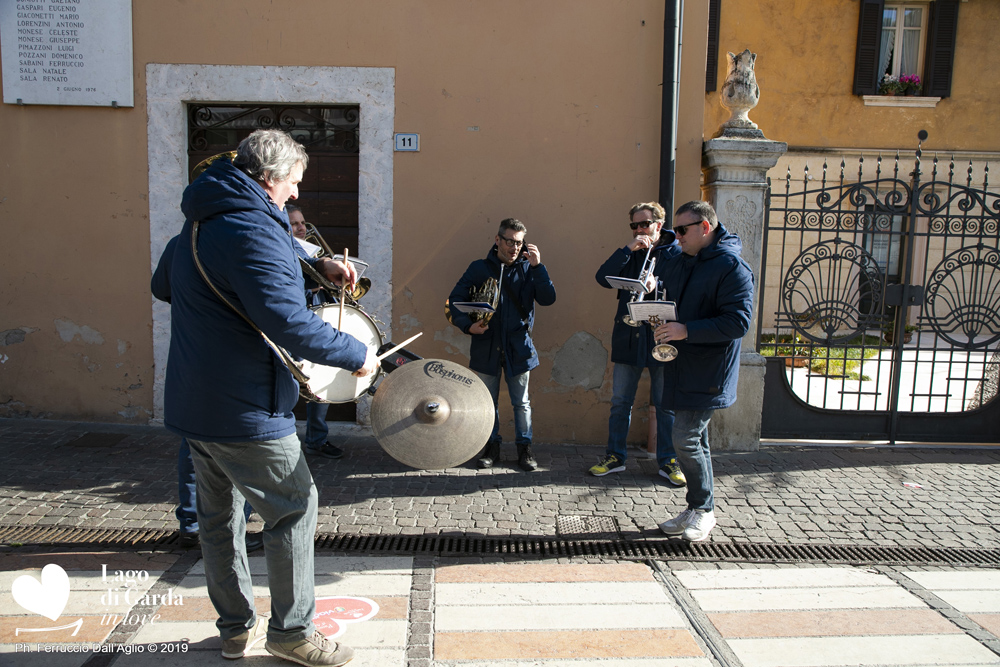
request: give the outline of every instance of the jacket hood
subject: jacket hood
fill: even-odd
[[[262,187],[243,171],[235,167],[230,160],[222,159],[216,161],[185,189],[180,208],[187,219],[208,222],[215,216],[225,213],[230,214],[241,211],[264,211],[284,226],[288,226],[286,214],[276,206]]]
[[[711,244],[699,252],[698,256],[704,259],[708,259],[716,257],[720,255],[729,254],[740,256],[742,248],[742,244],[739,237],[729,232],[720,222],[716,231],[716,236]]]
[[[672,245],[676,242],[676,233],[671,229],[661,229],[660,236],[656,247],[668,247]]]

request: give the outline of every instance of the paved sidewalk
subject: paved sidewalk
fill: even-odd
[[[316,585],[321,604],[323,626],[358,650],[354,665],[414,667],[754,667],[863,665],[1000,665],[1000,569],[987,568],[717,564],[661,561],[639,563],[580,558],[547,559],[362,556],[317,552]],[[1000,544],[1000,451],[990,450],[769,447],[754,453],[725,453],[715,456],[718,524],[711,541],[997,548]],[[541,471],[524,474],[509,459],[489,472],[466,467],[440,472],[412,471],[386,456],[369,435],[344,438],[344,460],[310,460],[321,498],[321,533],[555,537],[561,517],[602,517],[613,521],[625,540],[662,539],[655,525],[683,508],[683,492],[660,482],[653,464],[636,451],[625,473],[595,479],[584,472],[602,453],[602,447],[553,444],[536,446]],[[29,546],[0,548],[0,665],[70,667],[120,665],[165,667],[232,663],[222,660],[197,550],[167,552],[79,551]],[[174,529],[177,437],[155,428],[0,419],[0,525]],[[264,560],[251,558],[259,610],[268,608]],[[41,572],[50,563],[69,573],[65,607],[55,612],[60,583]],[[284,665],[258,648],[240,665]],[[13,599],[16,580],[30,592]]]
[[[352,667],[645,667],[832,667],[844,665],[1000,665],[1000,571],[984,569],[743,566],[738,568],[682,563],[607,563],[579,561],[471,562],[403,557],[320,556],[315,560],[318,618],[323,631],[357,650]],[[70,554],[30,549],[0,554],[0,664],[24,667],[94,667],[101,665],[170,667],[234,664],[223,659],[200,563],[189,554],[105,553]],[[11,603],[11,582],[24,577],[36,578],[51,563],[68,571],[70,590],[64,612],[54,621]],[[250,558],[259,610],[268,609],[264,558]],[[290,664],[271,657],[258,645],[240,665]],[[131,585],[113,581],[115,572],[128,572],[136,581]],[[138,607],[121,604],[128,592]],[[153,597],[162,604],[142,604]]]
[[[765,447],[754,453],[720,453],[713,455],[718,523],[710,538],[718,542],[797,543],[1000,548],[1000,449],[953,449],[828,448],[824,447]],[[559,516],[605,517],[613,519],[625,540],[659,536],[656,525],[684,509],[684,490],[672,488],[657,476],[654,462],[632,449],[627,472],[596,478],[585,472],[603,453],[603,447],[541,443],[534,448],[541,470],[526,474],[516,467],[513,444],[504,444],[502,464],[485,472],[469,466],[438,472],[412,470],[387,456],[370,435],[342,438],[343,460],[309,459],[320,496],[319,533],[508,536],[555,536]],[[162,429],[6,419],[0,423],[0,524],[175,529],[177,437]]]

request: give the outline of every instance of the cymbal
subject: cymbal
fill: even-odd
[[[435,359],[423,359],[402,365],[384,378],[376,391],[371,407],[371,421],[375,437],[381,447],[397,461],[418,469],[436,470],[457,466],[470,460],[483,448],[492,431],[494,420],[494,406],[488,388],[470,369],[451,361]]]

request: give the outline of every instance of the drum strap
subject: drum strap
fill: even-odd
[[[197,241],[200,223],[194,220],[191,234],[192,254],[196,266],[202,278],[218,298],[241,317],[255,331],[260,334],[265,342],[288,369],[299,384],[300,388],[307,385],[309,378],[299,367],[289,353],[269,339],[253,322],[250,318],[227,299],[216,287],[209,278],[200,260],[197,250]]]

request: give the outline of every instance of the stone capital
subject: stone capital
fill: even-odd
[[[778,159],[787,152],[787,143],[761,139],[749,139],[725,137],[719,137],[705,142],[703,147],[702,166],[706,173],[706,184],[718,181],[728,181],[736,183],[766,183],[766,172],[777,163]]]

